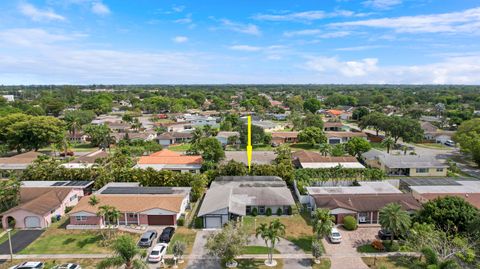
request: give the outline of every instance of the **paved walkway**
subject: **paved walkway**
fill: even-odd
[[[374,240],[379,228],[359,228],[355,231],[346,231],[341,227],[337,227],[342,235],[342,242],[339,244],[333,244],[327,239],[323,239],[323,243],[327,256],[329,256],[331,261],[331,268],[340,269],[368,269],[368,267],[361,258],[361,254],[357,252],[356,248],[361,245],[368,243]]]
[[[293,243],[289,241],[282,238],[276,243],[275,248],[279,251],[281,256],[286,257],[288,256],[289,258],[284,259],[284,268],[300,269],[311,268],[311,255],[306,255],[302,249],[301,249]],[[249,245],[256,246],[265,246],[265,241],[261,238],[257,238],[254,236],[249,237]]]

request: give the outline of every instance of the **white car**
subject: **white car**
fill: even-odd
[[[451,140],[448,140],[444,143],[446,146],[455,147],[455,142]]]
[[[54,267],[54,269],[82,269],[80,265],[72,263],[65,263],[67,264],[62,264],[58,266]]]
[[[331,232],[329,236],[330,241],[332,242],[330,243],[341,243],[342,237],[340,233],[337,228],[332,228]]]
[[[9,268],[10,269],[42,269],[44,268],[44,264],[41,262],[24,262],[22,263],[17,265]]]
[[[159,243],[155,245],[151,251],[148,257],[148,262],[160,262],[163,258],[163,257],[166,253],[166,252],[168,245],[167,243]]]

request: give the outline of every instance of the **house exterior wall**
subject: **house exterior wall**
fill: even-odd
[[[424,176],[431,177],[445,177],[447,174],[447,168],[438,168],[439,169],[443,169],[438,171],[437,172],[437,168],[433,168],[428,168],[428,172],[424,173],[419,173],[415,168],[411,168],[410,171],[409,175],[411,176],[418,177]]]
[[[48,214],[44,216],[40,215],[20,209],[19,209],[5,215],[3,215],[2,222],[3,227],[8,227],[8,223],[7,219],[12,216],[15,220],[15,228],[23,229],[26,228],[25,225],[25,218],[30,216],[39,218],[40,222],[40,228],[44,228],[48,227],[48,223],[46,221],[47,218],[49,218],[50,214]]]
[[[160,145],[164,146],[168,146],[172,144],[174,144],[174,142],[169,139],[159,139],[158,141]]]
[[[77,220],[76,216],[70,216],[70,225],[101,225],[102,223],[102,218],[98,216],[84,216],[85,220]]]

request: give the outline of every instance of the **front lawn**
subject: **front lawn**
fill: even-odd
[[[65,218],[60,221],[52,224],[44,233],[31,244],[20,252],[20,254],[67,254],[71,253],[80,254],[96,254],[111,253],[111,250],[108,245],[103,244],[104,238],[99,230],[67,230],[63,228],[66,225],[68,218]],[[141,235],[114,231],[114,235],[127,234],[132,236],[136,243]]]
[[[168,149],[172,151],[182,152],[186,152],[190,147],[190,144],[188,143],[183,143],[185,144],[181,144],[168,146]]]
[[[440,143],[418,143],[413,145],[424,148],[435,149],[442,149],[446,150],[450,149],[454,149],[453,147],[449,147]]]
[[[183,227],[178,227],[176,230],[174,235],[169,244],[169,246],[173,246],[173,245],[176,241],[180,241],[186,244],[185,256],[191,253],[193,246],[195,240],[196,232],[197,231]],[[173,254],[173,249],[174,248],[170,247],[166,250],[168,254]]]
[[[314,264],[316,263],[312,262],[312,269],[330,269],[331,267],[331,262],[329,258],[321,258],[321,262],[318,264]]]
[[[308,217],[303,217],[299,214],[294,214],[290,216],[269,216],[271,217],[263,216],[248,216],[244,217],[243,223],[247,230],[248,234],[255,234],[255,225],[259,225],[261,223],[268,223],[275,219],[279,219],[286,227],[286,234],[285,238],[292,242],[308,254],[311,250],[311,246],[312,238],[313,234],[312,229],[308,222]]]
[[[369,267],[375,269],[403,269],[412,268],[413,264],[419,261],[419,259],[415,257],[399,256],[390,257],[362,257],[363,262]]]
[[[264,264],[265,260],[244,259],[243,259],[242,259],[235,260],[238,262],[238,266],[235,268],[242,269],[279,269],[283,268],[283,260],[281,259],[275,259],[277,262],[277,266],[273,267],[269,267]],[[222,264],[222,268],[226,268],[224,264]]]

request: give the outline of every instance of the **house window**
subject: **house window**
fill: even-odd
[[[251,206],[246,206],[246,214],[250,214],[251,212]]]
[[[189,170],[190,173],[195,174],[196,174],[196,170]]]
[[[136,214],[134,213],[129,213],[128,216],[128,218],[135,218],[136,216]]]
[[[75,216],[77,222],[78,221],[86,221],[87,220],[87,216]]]
[[[75,196],[74,194],[71,198],[70,196],[70,202],[76,200],[78,196],[77,195],[76,193]]]
[[[362,212],[358,213],[358,219],[359,223],[366,223],[370,221],[368,217],[369,217],[369,214],[366,212]]]
[[[265,215],[265,206],[259,206],[259,214],[263,215],[264,213]]]
[[[438,168],[437,167],[436,172],[442,172],[445,170],[442,168]]]
[[[428,168],[416,168],[416,173],[428,173]]]

